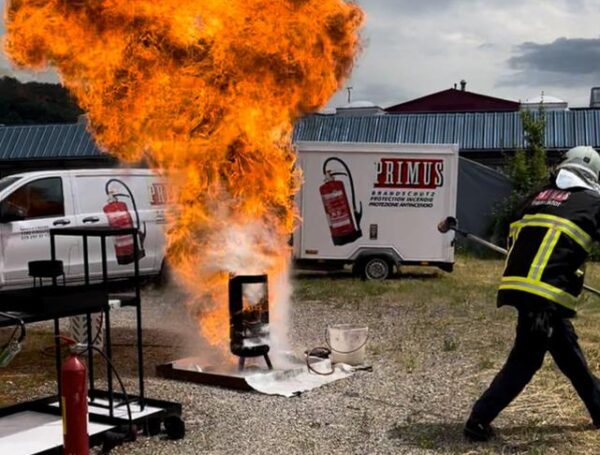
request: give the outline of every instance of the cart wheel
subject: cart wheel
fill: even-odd
[[[367,259],[362,262],[361,274],[364,279],[371,281],[375,281],[384,280],[388,278],[391,274],[392,270],[392,265],[387,259],[380,257],[373,257]]]
[[[112,449],[117,447],[121,445],[125,442],[126,435],[122,433],[114,431],[109,431],[105,433],[104,437],[102,450],[101,454],[108,454]]]
[[[170,416],[165,418],[164,422],[165,430],[169,439],[175,440],[182,439],[185,435],[185,424],[181,418],[177,416]]]
[[[144,430],[145,435],[150,436],[154,436],[160,433],[161,429],[161,420],[159,419],[148,419],[145,424],[145,432]]]

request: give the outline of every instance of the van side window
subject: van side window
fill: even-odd
[[[65,215],[62,182],[61,177],[53,177],[33,181],[17,189],[4,200],[3,204],[12,210],[16,210],[23,214],[25,219],[59,217]]]

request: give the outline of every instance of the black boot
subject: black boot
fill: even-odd
[[[464,427],[463,432],[464,436],[471,441],[478,442],[483,442],[487,441],[494,436],[494,430],[489,424],[485,424],[480,422],[473,418],[469,418]]]

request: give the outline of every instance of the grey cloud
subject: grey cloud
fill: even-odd
[[[384,14],[400,14],[408,16],[416,16],[424,14],[440,14],[457,8],[462,6],[483,5],[487,8],[492,7],[508,8],[513,4],[521,2],[523,0],[360,0],[358,3],[370,11],[374,11]],[[581,2],[585,0],[562,0],[567,3],[571,1]]]
[[[373,11],[377,11],[381,13],[392,14],[418,15],[433,12],[439,12],[450,9],[459,4],[464,4],[475,3],[480,0],[423,0],[419,1],[411,0],[363,0],[358,3]]]
[[[516,50],[518,55],[511,57],[508,61],[510,68],[527,72],[531,71],[557,73],[572,75],[593,74],[600,75],[600,39],[576,39],[560,38],[549,44],[540,44],[529,42],[519,45]]]
[[[521,71],[508,75],[502,76],[495,84],[496,87],[536,87],[575,88],[577,87],[586,89],[592,86],[598,85],[598,79],[595,75],[589,74],[572,74],[532,70],[530,71]]]

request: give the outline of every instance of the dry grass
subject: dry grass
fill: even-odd
[[[370,354],[374,357],[390,357],[407,374],[419,375],[437,385],[436,396],[411,418],[393,428],[388,436],[399,439],[400,447],[437,451],[445,453],[466,453],[599,454],[600,433],[591,426],[589,416],[568,381],[558,370],[549,355],[542,369],[523,393],[501,415],[495,423],[499,431],[499,438],[488,444],[478,445],[466,444],[461,436],[462,424],[473,402],[487,386],[505,360],[513,341],[516,313],[510,308],[495,309],[495,296],[497,281],[503,265],[501,261],[459,257],[453,274],[413,268],[407,269],[397,278],[387,283],[363,283],[340,276],[333,280],[302,280],[297,292],[298,300],[316,300],[336,306],[381,306],[383,302],[398,301],[404,308],[404,317],[409,318],[408,333],[403,335],[404,342],[397,348],[387,349],[376,342],[370,345]],[[574,322],[591,369],[600,375],[600,298],[584,293],[578,317]],[[588,269],[588,284],[600,287],[600,264],[591,264]],[[447,383],[438,376],[447,374],[449,368],[454,373]]]

